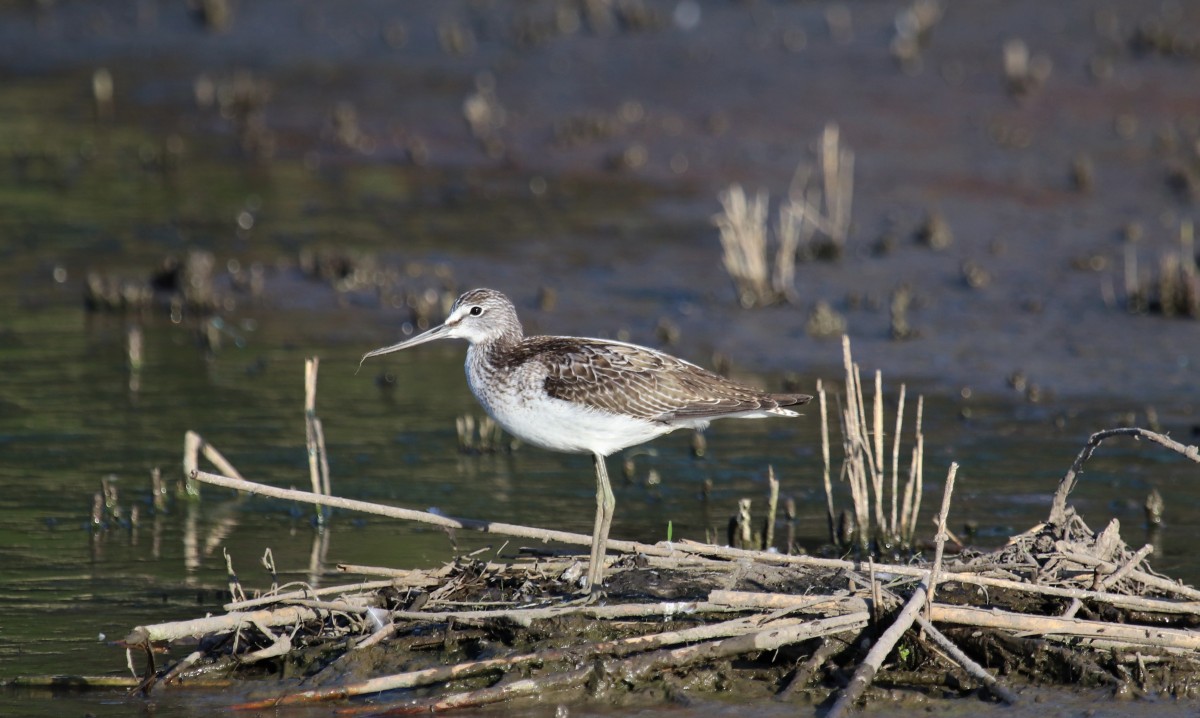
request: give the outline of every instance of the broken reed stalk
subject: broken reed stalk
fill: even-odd
[[[231,598],[236,602],[245,600],[245,594],[233,566],[232,557],[229,553],[226,547],[222,547],[222,552],[225,559],[227,572],[227,582]]]
[[[1178,453],[1195,462],[1200,463],[1200,450],[1195,446],[1181,444],[1161,434],[1136,427],[1123,427],[1093,433],[1061,481],[1054,496],[1048,522],[1060,526],[1064,525],[1069,517],[1066,501],[1068,496],[1076,484],[1084,464],[1103,441],[1114,436],[1131,436],[1137,439],[1145,438]]]
[[[915,443],[911,459],[909,474],[905,487],[901,508],[902,512],[900,540],[907,545],[912,545],[915,535],[923,487],[923,461],[924,437],[922,429],[923,411],[923,396],[918,396],[914,433]]]
[[[1191,650],[1200,650],[1200,633],[1189,629],[1156,627],[1052,616],[1041,616],[1004,610],[999,608],[978,608],[937,603],[933,603],[929,620],[935,623],[992,628],[1018,632],[1025,632],[1048,637],[1074,637],[1093,641],[1114,640],[1135,648],[1139,646]],[[805,605],[806,597],[791,594],[726,591],[713,591],[709,597],[711,602],[721,602],[733,607],[782,610]],[[1025,590],[1035,593],[1042,587],[1025,583]],[[1168,600],[1156,599],[1160,605],[1173,605]],[[1192,602],[1190,613],[1195,613],[1200,606]],[[945,575],[941,581],[962,580]],[[1125,596],[1129,600],[1139,597]]]
[[[314,494],[323,495],[331,495],[328,461],[325,448],[323,429],[320,421],[315,412],[315,406],[319,361],[318,356],[305,359],[305,404],[304,408],[306,444],[310,476]],[[327,518],[327,511],[321,506],[316,506],[316,519],[319,526],[323,526]]]
[[[839,544],[836,527],[836,516],[831,483],[831,463],[829,437],[829,429],[827,399],[822,380],[818,379],[816,386],[820,407],[821,443],[823,466],[823,484],[826,498],[827,518],[830,544],[835,545]]]
[[[166,511],[167,507],[167,497],[166,488],[163,482],[161,469],[156,466],[151,471],[151,482],[152,504],[156,512],[160,513]]]
[[[787,198],[780,204],[774,232],[775,248],[773,271],[768,251],[769,233],[767,223],[770,195],[761,189],[751,199],[740,185],[734,184],[717,195],[723,211],[711,219],[719,230],[723,252],[722,263],[734,283],[740,304],[746,308],[768,305],[795,297],[794,282],[796,256],[802,244],[810,242],[815,232],[820,230],[828,239],[828,248],[818,253],[833,258],[842,253],[849,232],[853,192],[853,152],[841,146],[838,125],[829,122],[824,129],[817,145],[815,163],[804,161],[798,162]]]
[[[918,614],[916,621],[925,635],[929,638],[956,663],[960,666],[970,675],[986,685],[991,692],[1009,705],[1016,704],[1019,700],[1017,695],[984,668],[968,656],[925,617]]]
[[[714,216],[712,221],[718,226],[723,252],[723,264],[734,283],[740,304],[746,308],[770,304],[774,299],[770,284],[767,257],[767,234],[766,221],[768,198],[765,192],[760,189],[751,200],[740,185],[736,184],[719,193],[718,198],[722,206],[722,213]]]
[[[248,612],[233,612],[222,615],[183,621],[137,626],[124,638],[124,643],[129,646],[146,646],[158,642],[166,642],[196,636],[234,631],[240,626],[250,623],[260,623],[265,626],[276,626],[293,625],[303,621],[315,620],[320,617],[316,610],[301,606],[286,606],[273,609]]]
[[[1009,579],[982,575],[966,571],[944,572],[939,580],[943,583],[951,581],[980,586],[1001,588],[1040,595],[1090,600],[1126,609],[1181,614],[1200,612],[1200,591],[1159,577],[1159,584],[1153,587],[1178,598],[1187,599],[1186,602],[1102,592],[1087,589],[1040,585]],[[672,548],[680,551],[730,559],[751,559],[766,563],[781,563],[823,568],[863,572],[869,569],[868,562],[763,553],[697,543],[685,539],[672,544]],[[876,563],[876,572],[924,579],[930,573],[929,569],[915,566]],[[1147,580],[1156,578],[1147,574]]]
[[[375,591],[379,589],[429,585],[424,581],[410,581],[407,576],[398,576],[388,580],[373,581],[315,589],[307,586],[302,590],[271,594],[255,598],[232,601],[223,605],[222,608],[227,611],[240,611],[276,603],[317,598],[321,596],[340,595],[355,592]]]
[[[853,177],[854,155],[850,149],[841,147],[839,126],[835,123],[828,123],[823,131],[820,146],[820,157],[826,210],[824,214],[826,221],[824,229],[834,244],[844,246],[849,231],[853,193]]]
[[[1093,587],[1096,590],[1107,589],[1112,587],[1118,582],[1127,576],[1132,574],[1138,564],[1139,564],[1155,550],[1152,544],[1146,544],[1140,549],[1126,562],[1110,575],[1102,579],[1098,571],[1096,578],[1097,580]]]
[[[591,546],[591,537],[580,534],[472,519],[457,519],[426,512],[376,504],[333,496],[322,496],[309,492],[279,488],[197,470],[193,476],[194,480],[236,490],[288,500],[310,503],[429,524],[451,529],[470,530],[533,539],[545,542],[552,541],[565,544]],[[670,556],[670,549],[628,541],[610,540],[609,547],[614,551],[637,552],[661,556]]]
[[[874,489],[875,512],[875,519],[878,532],[885,536],[889,533],[884,513],[885,502],[884,489],[884,474],[886,465],[884,461],[884,436],[882,375],[880,370],[875,371],[875,390],[873,404],[874,453],[871,468],[872,485]]]
[[[901,384],[897,407],[895,429],[893,438],[891,490],[891,508],[889,524],[889,532],[894,536],[902,536],[897,523],[898,471],[900,448],[900,439],[902,431],[903,419],[906,394],[906,384]]]
[[[875,390],[870,418],[867,414],[860,367],[852,361],[849,336],[843,335],[843,359],[847,398],[840,417],[844,452],[842,476],[849,486],[857,524],[859,550],[866,551],[873,538],[886,546],[911,546],[915,537],[916,521],[921,499],[922,442],[921,427],[923,400],[919,396],[916,423],[916,441],[909,477],[898,505],[898,479],[900,446],[906,390],[902,387],[897,409],[892,455],[892,478],[889,497],[885,449],[884,410],[882,375],[880,371],[875,372]]]
[[[831,708],[826,714],[826,718],[841,718],[862,695],[872,682],[887,656],[912,625],[925,603],[927,595],[926,585],[922,582],[913,593],[892,624],[876,641],[863,661],[856,670],[848,685],[844,688]]]
[[[240,480],[244,480],[242,476],[230,462],[214,447],[201,437],[198,433],[189,430],[185,434],[183,464],[185,490],[187,495],[193,497],[198,497],[200,490],[192,478],[198,470],[198,459],[201,454],[220,471],[229,476]]]
[[[772,286],[776,294],[792,302],[797,299],[795,291],[795,268],[796,258],[802,244],[811,238],[814,226],[806,218],[803,208],[798,206],[793,198],[788,199],[780,205],[775,233],[777,244],[774,269],[772,277]]]
[[[941,572],[944,548],[947,537],[946,529],[951,500],[958,466],[957,462],[952,462],[949,468],[938,518],[938,530],[935,541],[935,556],[930,577],[928,580],[925,610],[925,618],[929,617],[930,607],[933,601]]]
[[[816,230],[825,235],[832,249],[825,253],[835,257],[843,251],[849,230],[853,197],[853,177],[854,153],[841,145],[839,125],[831,122],[826,125],[817,145],[815,166],[803,161],[797,166],[789,192],[788,211],[802,218],[807,228],[805,237],[810,239]]]
[[[866,441],[862,435],[865,426],[861,420],[861,391],[858,382],[857,366],[851,361],[849,337],[843,335],[843,358],[846,375],[846,402],[842,412],[841,425],[843,436],[843,476],[849,485],[855,516],[857,542],[860,550],[866,551],[869,542],[870,526],[869,499],[866,493],[865,463],[862,459],[862,447]]]
[[[1190,600],[1200,600],[1200,590],[1181,585],[1169,579],[1144,572],[1131,566],[1121,567],[1111,562],[1100,559],[1094,556],[1071,551],[1069,546],[1064,546],[1062,542],[1056,542],[1056,550],[1060,551],[1067,560],[1089,566],[1110,574],[1114,574],[1125,569],[1125,577],[1131,578],[1152,588],[1181,596]]]
[[[774,532],[778,506],[779,488],[779,482],[775,475],[773,466],[768,466],[768,510],[766,524],[764,528],[762,550],[770,550],[774,542]],[[785,548],[786,551],[790,550],[790,546]]]

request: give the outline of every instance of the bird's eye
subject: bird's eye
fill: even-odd
[[[475,316],[481,315],[483,310],[480,306],[473,306],[470,310],[470,315]]]

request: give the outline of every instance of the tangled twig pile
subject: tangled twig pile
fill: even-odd
[[[1113,434],[1147,438],[1200,463],[1200,451],[1141,428],[1096,433],[1064,479],[1050,518],[994,553],[962,555],[945,565],[892,565],[757,552],[690,542],[649,544],[615,541],[607,595],[599,603],[573,599],[585,561],[575,556],[527,556],[505,564],[470,555],[432,572],[343,565],[345,572],[379,579],[320,589],[284,585],[261,597],[229,603],[223,616],[137,627],[124,642],[151,658],[140,687],[145,690],[219,672],[244,676],[296,676],[261,689],[271,695],[239,709],[370,696],[344,705],[347,713],[402,713],[441,710],[512,700],[567,700],[587,695],[613,701],[718,688],[831,701],[834,716],[880,687],[902,687],[1018,700],[994,673],[1041,681],[1111,685],[1127,691],[1191,694],[1200,660],[1200,591],[1153,573],[1146,561],[1150,546],[1133,551],[1122,542],[1115,522],[1097,535],[1064,503],[1087,458],[1099,443]],[[313,503],[364,509],[360,502],[279,489],[197,471],[198,481]],[[587,546],[588,536],[430,516],[431,523]],[[190,654],[159,668],[151,657],[166,644],[195,643]],[[952,468],[940,518],[941,536],[953,481]],[[378,506],[380,514],[405,511]]]

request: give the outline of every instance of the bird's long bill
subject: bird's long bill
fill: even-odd
[[[396,344],[377,349],[364,354],[360,362],[360,366],[366,359],[398,351],[435,340],[448,336],[449,328],[444,323],[414,337]]]

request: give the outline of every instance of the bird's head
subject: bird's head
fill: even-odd
[[[486,343],[506,339],[521,339],[522,330],[513,305],[502,293],[489,289],[474,289],[464,293],[455,301],[444,323],[405,341],[369,352],[363,356],[363,360],[369,358],[402,350],[437,339],[450,338],[464,339],[473,344]]]

